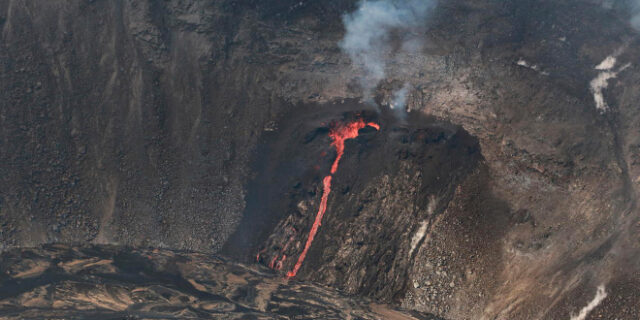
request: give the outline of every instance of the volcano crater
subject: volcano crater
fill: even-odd
[[[323,195],[323,177],[327,176],[337,155],[332,147],[331,132],[336,125],[357,121],[378,124],[379,130],[372,126],[362,126],[355,138],[344,141],[344,154],[332,179],[331,191],[326,204],[326,211],[297,277],[337,287],[351,293],[365,294],[384,300],[394,300],[402,296],[406,285],[406,276],[416,249],[424,239],[425,230],[437,216],[443,212],[458,186],[478,165],[482,159],[478,140],[458,126],[420,113],[400,120],[395,113],[379,111],[356,100],[344,100],[336,103],[298,106],[281,115],[275,129],[264,132],[254,159],[254,177],[247,187],[247,205],[241,223],[224,248],[224,253],[246,262],[253,260],[268,266],[284,275],[294,268],[310,234]]]

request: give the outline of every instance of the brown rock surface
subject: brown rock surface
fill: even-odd
[[[325,287],[284,280],[268,270],[255,266],[251,267],[231,262],[225,259],[204,254],[152,249],[134,250],[110,246],[70,247],[55,245],[37,249],[10,250],[0,255],[4,264],[0,267],[0,315],[3,319],[50,318],[135,319],[199,318],[218,319],[394,319],[402,320],[438,319],[430,315],[398,310],[366,299],[350,297]]]
[[[359,138],[348,141],[325,219],[298,279],[314,281],[404,307],[453,319],[568,319],[590,303],[601,284],[608,295],[586,318],[634,318],[639,303],[638,274],[639,257],[637,192],[640,181],[640,76],[637,65],[640,52],[637,32],[630,27],[624,12],[604,8],[599,0],[529,1],[452,0],[440,2],[424,35],[425,49],[417,54],[396,56],[388,62],[387,79],[376,88],[376,101],[387,101],[398,84],[411,83],[409,123],[403,124],[359,101],[358,70],[336,45],[343,35],[339,14],[354,9],[354,1],[44,1],[0,0],[0,250],[48,243],[100,243],[220,252],[248,261],[265,248],[264,265],[294,235],[286,255],[298,257],[321,195],[319,181],[332,161],[325,124],[362,112],[381,121],[381,132],[362,132]],[[602,92],[609,111],[598,111],[590,85],[603,71],[595,68],[609,56],[616,56],[616,69],[629,64]],[[22,272],[40,272],[36,261]],[[326,150],[326,159],[319,162],[317,154]]]

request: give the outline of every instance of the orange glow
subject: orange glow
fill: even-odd
[[[331,191],[331,182],[332,176],[328,174],[323,180],[324,188],[320,206],[314,222],[308,236],[305,246],[296,263],[293,269],[287,273],[287,277],[294,277],[297,273],[301,266],[303,262],[320,225],[321,225],[321,221],[326,211],[326,207],[328,199],[329,194]]]
[[[337,171],[340,160],[344,153],[344,140],[356,138],[359,134],[359,130],[369,125],[379,131],[381,126],[373,122],[365,123],[362,118],[345,124],[334,124],[330,130],[329,135],[332,140],[331,146],[335,147],[337,155],[332,165],[330,173],[323,180],[323,192],[320,205],[314,222],[310,231],[304,248],[292,270],[287,273],[288,278],[294,277],[300,269],[309,249],[320,226],[327,207],[328,197],[331,191],[331,187],[332,175]],[[281,262],[285,261],[282,258]]]

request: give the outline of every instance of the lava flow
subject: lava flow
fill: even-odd
[[[340,160],[344,153],[344,140],[356,138],[359,134],[359,130],[369,125],[379,131],[381,127],[376,123],[372,122],[366,123],[361,118],[346,124],[334,124],[330,130],[329,135],[332,140],[331,146],[335,147],[337,155],[332,165],[330,173],[323,180],[323,192],[319,209],[312,227],[309,233],[305,246],[296,263],[293,269],[286,274],[288,278],[295,277],[301,266],[311,245],[321,223],[323,217],[326,211],[328,198],[331,191],[331,185],[332,175],[337,171]]]

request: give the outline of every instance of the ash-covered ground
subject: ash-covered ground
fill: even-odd
[[[0,315],[21,318],[88,316],[218,317],[226,305],[235,315],[345,317],[344,309],[355,310],[352,317],[385,318],[367,303],[383,304],[415,316],[469,319],[637,319],[640,308],[640,210],[637,205],[640,171],[640,83],[639,3],[631,0],[496,0],[384,1],[290,0],[44,1],[0,0],[0,252],[0,269],[10,271],[0,276]],[[227,296],[220,289],[236,280],[224,278],[214,290],[202,290],[161,262],[167,256],[196,257],[198,268],[241,268],[263,283],[283,280],[303,253],[323,202],[323,183],[337,155],[331,129],[356,118],[377,123],[381,128],[365,127],[344,143],[344,153],[332,178],[324,215],[306,256],[290,286],[308,286],[338,299],[315,296],[305,302],[294,289],[283,298],[268,289],[260,304],[291,308],[287,312],[247,305],[244,296]],[[115,255],[148,256],[140,269],[126,269],[141,260],[123,260],[102,273],[64,267],[77,261],[116,261]],[[119,297],[136,287],[140,271],[147,272],[145,295],[133,297],[129,292],[108,305],[95,304],[99,296]],[[58,288],[79,303],[54,302]],[[157,297],[159,313],[126,313],[149,309]],[[162,298],[164,290],[176,290],[176,299]],[[322,305],[325,313],[312,312],[308,304]],[[37,247],[60,242],[66,247]],[[232,260],[209,258],[218,253]]]

